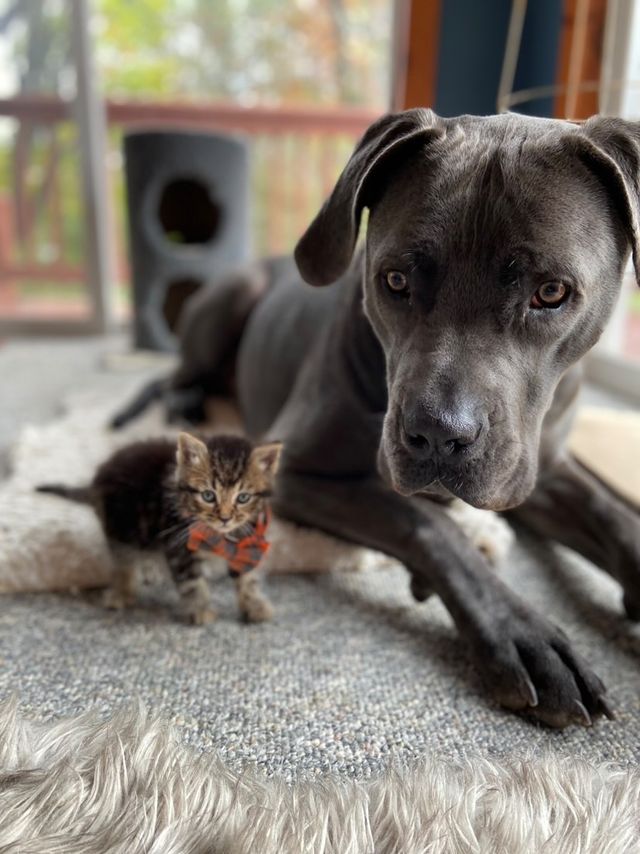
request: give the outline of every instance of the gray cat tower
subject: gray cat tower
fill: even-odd
[[[176,346],[175,332],[184,302],[196,291],[217,276],[247,259],[249,251],[248,204],[248,154],[246,145],[236,138],[214,134],[144,130],[128,133],[124,139],[124,147],[130,254],[133,285],[134,322],[134,343],[136,347],[157,350],[174,350]]]

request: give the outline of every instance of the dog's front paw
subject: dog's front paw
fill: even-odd
[[[573,651],[567,638],[562,631],[542,618],[521,609],[510,613],[494,622],[481,636],[473,638],[472,655],[491,695],[502,705],[512,710],[524,712],[550,727],[563,728],[572,724],[590,726],[597,717],[604,715],[611,719],[614,715],[605,697],[606,688],[581,657]]]

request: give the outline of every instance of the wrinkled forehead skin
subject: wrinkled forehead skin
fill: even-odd
[[[443,267],[439,272],[451,282],[463,277],[464,286],[450,289],[447,297],[453,302],[469,300],[469,289],[476,285],[484,292],[492,286],[492,271],[515,258],[539,269],[574,275],[588,286],[594,279],[598,297],[609,285],[614,299],[620,273],[621,256],[625,256],[627,244],[624,231],[609,198],[598,179],[562,145],[562,130],[570,132],[575,128],[571,123],[512,116],[498,116],[483,118],[444,119],[445,136],[427,144],[396,169],[371,210],[367,235],[367,258],[374,262],[383,255],[401,250],[417,249]],[[608,282],[597,279],[603,273]]]
[[[434,411],[452,405],[466,397],[489,412],[489,430],[481,459],[472,460],[448,480],[457,485],[457,495],[479,506],[504,507],[520,503],[532,489],[537,475],[542,423],[561,377],[595,344],[613,308],[629,247],[621,219],[599,178],[585,166],[565,144],[564,136],[576,132],[573,124],[508,115],[487,118],[465,117],[443,121],[444,134],[415,150],[400,164],[396,164],[370,205],[365,254],[365,310],[386,353],[389,402],[381,448],[381,467],[399,491],[414,493],[434,475],[432,469],[409,458],[401,446],[402,415],[418,396]],[[545,281],[569,282],[575,295],[567,309],[532,316],[526,312],[533,292]],[[383,280],[385,270],[413,268],[411,309],[404,310],[388,300]]]

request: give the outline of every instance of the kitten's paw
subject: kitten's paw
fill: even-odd
[[[274,609],[270,602],[265,598],[254,598],[249,602],[243,603],[242,612],[245,619],[249,622],[256,623],[268,621],[272,619],[274,615]]]
[[[200,626],[211,623],[217,619],[218,615],[217,611],[210,607],[203,607],[186,613],[186,619],[189,624]]]
[[[135,598],[132,594],[126,592],[115,588],[109,588],[103,592],[102,602],[105,608],[112,610],[122,610],[130,607],[134,604]]]

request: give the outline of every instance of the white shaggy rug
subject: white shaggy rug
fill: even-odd
[[[215,756],[197,755],[181,745],[177,735],[139,708],[129,708],[103,722],[90,714],[50,724],[34,724],[17,716],[15,702],[0,707],[0,851],[18,854],[428,854],[623,854],[640,850],[640,772],[604,766],[597,768],[579,759],[536,758],[493,761],[486,758],[455,762],[428,757],[409,770],[391,771],[367,783],[351,783],[330,778],[292,786],[251,773],[233,774]]]

